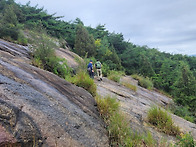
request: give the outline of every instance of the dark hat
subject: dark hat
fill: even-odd
[[[89,61],[92,62],[92,60]]]

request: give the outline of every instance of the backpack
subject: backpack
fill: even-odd
[[[87,71],[90,72],[91,70],[90,66],[89,68],[88,66]]]
[[[98,63],[97,61],[95,65],[97,69],[100,69],[101,68],[101,64],[98,60]]]

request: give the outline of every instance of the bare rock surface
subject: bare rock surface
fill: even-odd
[[[94,99],[87,91],[74,85],[73,85],[51,73],[37,68],[30,65],[28,50],[28,48],[4,41],[0,39],[0,146],[12,145],[16,145],[28,147],[34,146],[53,147],[76,147],[80,146],[97,147],[108,146],[108,139],[106,130],[97,110]]]
[[[97,93],[103,97],[108,96],[108,95],[116,98],[120,102],[120,106],[121,110],[125,113],[127,117],[130,121],[130,125],[133,131],[134,132],[138,132],[142,134],[148,131],[150,131],[156,140],[159,142],[165,138],[168,142],[175,142],[176,138],[172,136],[165,135],[165,134],[158,131],[156,131],[158,130],[147,123],[147,113],[150,108],[154,105],[155,106],[167,107],[168,104],[173,103],[172,99],[169,98],[157,92],[152,90],[152,91],[145,89],[139,86],[138,85],[136,80],[129,76],[125,76],[121,78],[121,82],[126,82],[136,86],[137,87],[137,91],[136,92],[120,84],[103,77],[103,81],[99,81],[95,80],[97,85]],[[195,139],[196,139],[196,124],[187,121],[175,115],[171,114],[173,120],[175,124],[179,126],[182,132],[186,133],[187,132],[191,132]]]
[[[84,60],[79,56],[76,54],[72,52],[67,48],[67,49],[60,48],[56,50],[56,55],[62,58],[65,58],[67,62],[67,63],[69,66],[70,67],[74,69],[76,69],[78,65],[79,64],[75,61],[79,60],[82,61]]]

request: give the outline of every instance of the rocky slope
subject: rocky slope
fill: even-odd
[[[107,134],[102,121],[99,117],[99,114],[95,105],[94,98],[85,90],[71,84],[51,73],[37,68],[30,65],[29,54],[28,48],[0,40],[0,146],[13,145],[24,146],[29,147],[33,146],[56,147],[93,146],[108,146],[108,141]]]
[[[11,144],[17,144],[25,146],[31,146],[35,145],[40,146],[60,147],[69,146],[87,146],[91,147],[98,146],[109,146],[108,142],[107,133],[103,126],[104,125],[98,114],[94,99],[87,91],[71,84],[51,73],[37,68],[30,65],[29,52],[28,48],[0,40],[0,145]],[[121,78],[121,82],[127,82],[137,86],[137,91],[135,92],[104,77],[102,82],[95,79],[98,94],[104,97],[108,95],[116,97],[119,101],[121,105],[121,109],[130,121],[130,125],[133,131],[143,133],[150,131],[156,140],[160,141],[164,138],[168,141],[172,142],[176,140],[174,137],[166,135],[157,131],[156,129],[149,125],[146,121],[147,112],[152,105],[166,107],[169,103],[173,103],[171,99],[154,91],[150,91],[138,86],[137,82],[128,76],[126,76]],[[183,132],[191,132],[194,137],[196,137],[196,125],[174,115],[172,115],[175,124],[179,126]],[[68,60],[68,65],[73,68],[77,67],[77,63],[74,59],[77,55],[65,49],[56,50],[57,55]]]
[[[108,95],[115,97],[119,101],[121,106],[121,110],[125,113],[127,117],[130,121],[130,126],[134,133],[135,132],[139,132],[140,134],[144,134],[148,131],[152,133],[153,137],[159,142],[164,141],[162,140],[167,140],[167,142],[174,143],[176,142],[176,138],[172,136],[167,135],[163,133],[160,133],[158,130],[147,123],[147,113],[151,106],[156,106],[167,107],[168,104],[173,103],[171,99],[155,91],[150,91],[139,86],[138,87],[137,81],[133,79],[129,76],[125,76],[121,78],[121,82],[131,83],[131,84],[136,86],[137,87],[137,91],[136,92],[125,87],[120,84],[107,79],[108,78],[102,78],[104,79],[100,82],[101,81],[96,81],[97,85],[97,90],[98,94],[104,97]],[[171,114],[173,120],[175,124],[175,125],[179,126],[181,131],[185,133],[191,132],[194,138],[196,139],[196,124],[187,121],[175,115]]]

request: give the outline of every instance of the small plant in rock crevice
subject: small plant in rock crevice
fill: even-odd
[[[97,88],[96,84],[95,84],[93,79],[90,78],[88,74],[84,71],[82,71],[82,70],[78,72],[75,76],[67,78],[68,81],[78,86],[83,88],[89,92],[92,96],[96,96],[96,92]]]
[[[140,85],[140,86],[150,90],[153,89],[153,84],[151,80],[147,77],[145,78],[141,76],[137,75],[132,75],[133,78],[137,80],[138,80],[138,85]]]
[[[159,108],[155,106],[153,106],[153,107],[149,109],[147,117],[149,123],[157,127],[158,129],[159,130],[169,135],[171,135],[176,136],[180,134],[180,130],[178,126],[174,125],[174,123],[170,115],[165,111],[160,108]]]
[[[194,141],[194,139],[191,133],[190,132],[185,134],[181,133],[180,136],[179,138],[178,136],[179,141],[175,144],[181,147],[195,147],[196,145],[196,141]]]
[[[110,71],[108,75],[107,74],[108,79],[112,80],[118,83],[120,82],[120,79],[121,77],[124,73],[120,71],[116,71],[112,70],[113,71]]]
[[[137,91],[137,87],[136,86],[131,84],[127,82],[121,82],[122,85],[134,91],[135,93]]]
[[[99,97],[101,96],[96,96],[97,105],[101,116],[104,120],[107,126],[110,142],[110,146],[119,147],[125,146],[128,147],[142,147],[140,146],[154,147],[156,146],[156,142],[153,138],[150,132],[147,133],[147,135],[141,135],[136,132],[132,132],[130,127],[130,123],[125,114],[120,111],[119,106],[120,108],[120,103],[116,101],[116,98],[113,98],[109,96],[104,97],[106,98]]]

